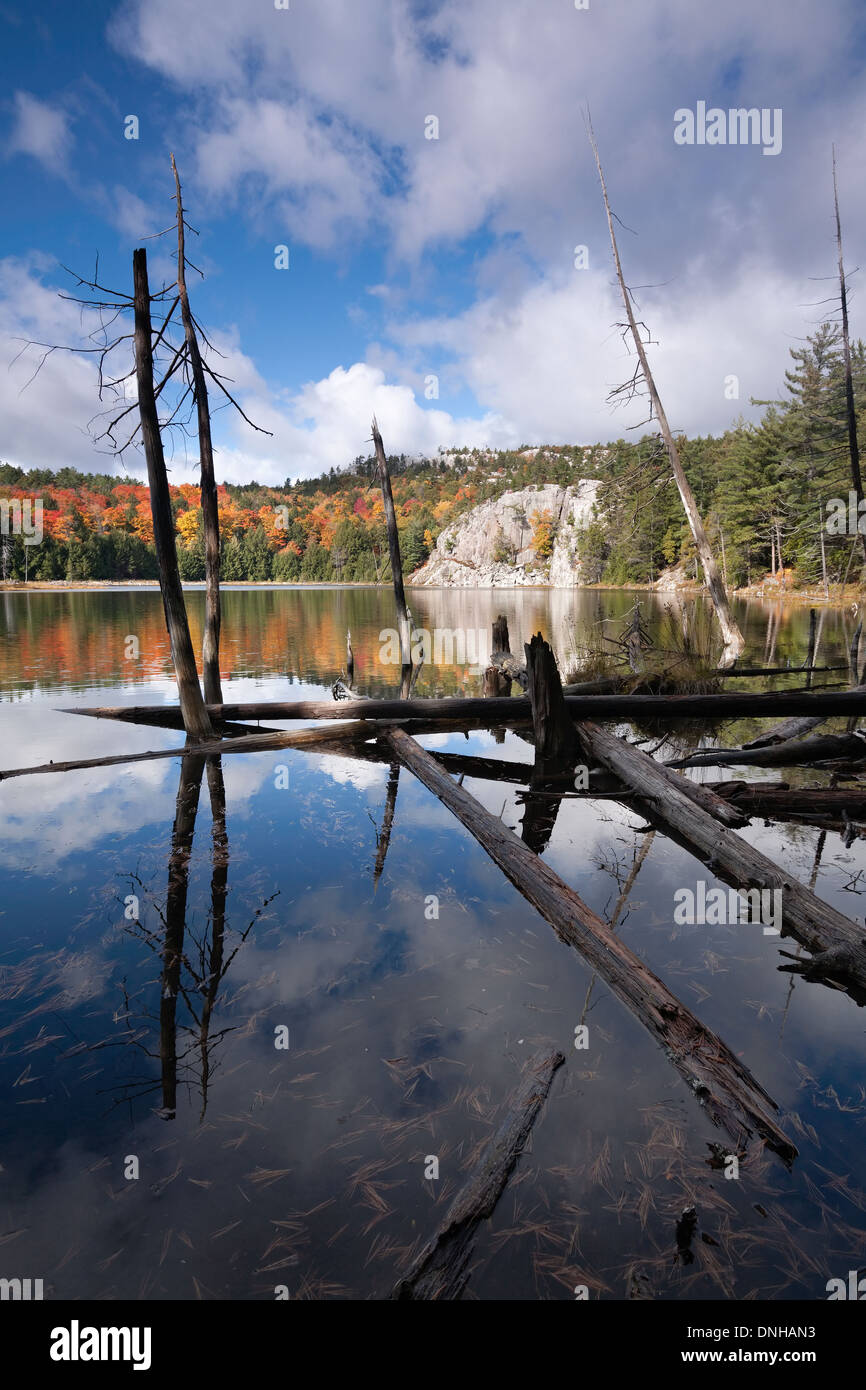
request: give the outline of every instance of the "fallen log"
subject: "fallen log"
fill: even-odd
[[[665,766],[669,768],[694,768],[708,766],[791,766],[847,759],[853,764],[866,760],[866,734],[858,733],[837,736],[826,735],[804,740],[787,740],[778,746],[738,749],[705,749],[681,759],[671,760]]]
[[[220,755],[226,753],[248,753],[286,749],[328,752],[337,752],[353,744],[360,745],[385,733],[392,727],[402,727],[414,735],[448,732],[468,733],[488,726],[489,720],[476,719],[355,721],[343,724],[329,724],[293,732],[279,729],[209,741],[205,744],[70,761],[57,762],[0,771],[0,781],[21,776],[83,770],[176,757],[187,757],[197,751],[204,755]],[[518,729],[528,719],[504,721],[506,727]]]
[[[553,870],[441,768],[433,757],[404,731],[396,728],[387,739],[402,762],[454,813],[527,900],[554,929],[561,940],[573,948],[593,967],[664,1051],[716,1126],[722,1128],[736,1145],[745,1147],[756,1135],[789,1164],[797,1152],[769,1112],[778,1109],[766,1091],[715,1033],[700,1022],[663,982]],[[711,821],[720,835],[731,833]]]
[[[468,1266],[478,1225],[492,1214],[550,1089],[554,1075],[566,1059],[557,1050],[538,1052],[523,1068],[519,1084],[507,1102],[504,1119],[486,1147],[478,1166],[452,1202],[435,1235],[424,1245],[407,1273],[397,1283],[391,1296],[395,1300],[455,1300],[461,1297],[469,1277]]]
[[[842,985],[860,1003],[866,1002],[866,936],[863,928],[827,904],[745,840],[701,810],[661,773],[659,766],[644,753],[589,722],[578,725],[578,733],[586,753],[616,775],[650,805],[658,824],[672,827],[706,862],[711,871],[726,871],[741,888],[779,889],[782,893],[783,934],[790,934],[814,955],[806,968],[812,972],[810,978],[825,978]]]
[[[624,720],[649,718],[677,720],[691,718],[720,721],[744,717],[765,718],[780,714],[820,713],[821,717],[866,716],[866,690],[824,692],[805,691],[750,694],[746,692],[706,695],[607,695],[565,696],[565,705],[572,719],[593,719]],[[212,717],[229,720],[271,719],[294,720],[338,719],[438,719],[481,718],[486,722],[531,721],[530,700],[522,696],[511,698],[462,697],[364,700],[225,703],[206,707]],[[153,707],[85,707],[63,710],[72,714],[135,721],[142,708],[152,711]]]
[[[755,739],[743,744],[744,748],[750,749],[775,745],[799,737],[811,731],[825,721],[826,716],[816,714],[786,719],[770,728]],[[850,684],[850,693],[866,692],[866,685],[858,682],[856,668],[852,668],[852,678]],[[859,641],[859,627],[858,627],[856,641]]]
[[[753,816],[781,817],[787,812],[818,814],[845,811],[858,813],[866,810],[866,785],[844,788],[800,788],[770,784],[750,784],[740,781],[712,785],[718,795]]]

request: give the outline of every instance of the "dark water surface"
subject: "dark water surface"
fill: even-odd
[[[382,1298],[416,1247],[431,1234],[487,1138],[527,1056],[548,1040],[566,1054],[528,1148],[478,1243],[469,1293],[480,1299],[573,1299],[576,1284],[603,1298],[826,1298],[826,1282],[866,1263],[864,1014],[846,995],[778,973],[780,941],[755,926],[677,926],[673,919],[675,889],[715,879],[700,863],[616,801],[563,802],[545,857],[597,912],[610,917],[640,851],[647,850],[620,913],[620,935],[745,1062],[780,1106],[780,1123],[801,1151],[790,1172],[773,1154],[752,1154],[732,1181],[715,1164],[711,1143],[730,1148],[662,1052],[578,955],[562,944],[439,801],[405,771],[399,774],[388,853],[381,864],[388,766],[286,750],[223,757],[224,801],[217,767],[176,759],[0,781],[0,1277],[43,1278],[48,1298],[271,1298],[282,1284],[293,1298]],[[0,593],[0,769],[179,745],[178,733],[74,717],[66,707],[172,701],[168,646],[156,590]],[[373,589],[227,590],[224,602],[225,699],[324,698],[345,660],[345,629],[351,628],[360,691],[394,692],[399,674],[380,660],[380,632],[392,623],[392,596]],[[506,612],[514,640],[541,629],[561,656],[631,608],[634,594],[544,591],[423,591],[410,596],[416,626],[489,630],[493,615]],[[864,921],[864,842],[802,826],[753,823],[746,835],[849,916]],[[753,603],[738,610],[755,664],[804,660],[809,610]],[[482,733],[424,738],[427,747],[529,761],[526,742]],[[477,693],[480,679],[469,663],[424,667],[416,693]],[[473,795],[519,833],[523,809],[507,783],[466,780]],[[819,662],[844,661],[857,616],[829,609],[823,617]],[[676,1221],[693,1204],[699,1220],[690,1251],[677,1250]],[[204,599],[200,591],[187,598],[197,646]],[[652,630],[663,602],[643,595],[645,621]],[[579,1024],[589,1024],[589,1048],[574,1049]],[[722,732],[725,743],[749,734],[743,722]],[[440,1179],[423,1176],[435,1156]]]

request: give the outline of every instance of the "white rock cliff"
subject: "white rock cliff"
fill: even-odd
[[[580,480],[571,486],[544,485],[506,492],[497,499],[485,502],[461,516],[442,531],[427,562],[407,580],[414,586],[479,587],[509,587],[525,585],[549,585],[553,587],[570,587],[583,582],[579,547],[580,529],[593,520],[593,509],[600,484],[597,480]],[[532,544],[535,514],[548,514],[554,529],[553,549],[549,559],[538,558]]]

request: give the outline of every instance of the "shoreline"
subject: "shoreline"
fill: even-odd
[[[692,598],[708,594],[704,586],[691,584],[670,588],[658,588],[653,584],[608,585],[598,584],[556,586],[551,584],[469,586],[412,584],[411,579],[406,579],[406,588],[419,592],[485,592],[508,593],[545,590],[552,592],[643,592],[663,598]],[[807,603],[814,606],[839,607],[858,605],[864,598],[863,590],[854,585],[837,588],[830,586],[830,593],[808,589],[770,590],[755,585],[731,591],[731,599],[759,599],[769,603],[781,601]],[[0,581],[0,593],[119,591],[141,589],[159,591],[158,580],[80,580]],[[287,582],[247,580],[221,583],[222,591],[253,590],[392,589],[391,581],[299,581]],[[205,593],[205,581],[182,584],[184,591]]]

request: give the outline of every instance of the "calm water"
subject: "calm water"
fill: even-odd
[[[826,1298],[825,1283],[863,1265],[866,1246],[864,1014],[843,994],[778,973],[779,941],[750,926],[675,926],[673,891],[713,876],[683,851],[613,800],[563,803],[544,856],[595,910],[609,917],[641,849],[647,849],[619,920],[622,937],[747,1064],[779,1104],[781,1124],[801,1150],[791,1172],[771,1154],[751,1158],[732,1182],[713,1163],[710,1144],[724,1142],[663,1054],[576,953],[565,947],[441,804],[404,770],[397,779],[391,840],[381,861],[389,766],[288,750],[222,759],[222,772],[175,759],[0,782],[0,1106],[0,1276],[43,1278],[50,1298],[271,1298],[280,1284],[295,1298],[385,1297],[416,1247],[430,1235],[488,1136],[525,1057],[551,1039],[567,1056],[517,1171],[477,1242],[470,1297],[572,1300],[578,1283],[600,1298]],[[177,746],[178,733],[74,717],[71,706],[171,701],[172,690],[160,599],[155,591],[0,593],[0,768]],[[226,699],[323,697],[344,663],[346,628],[351,628],[360,690],[393,692],[396,672],[379,660],[379,632],[392,624],[392,596],[371,589],[227,590],[223,649]],[[494,614],[507,613],[514,645],[540,629],[561,654],[616,627],[633,594],[426,591],[411,595],[416,626],[489,629]],[[755,821],[747,835],[843,911],[863,921],[864,841]],[[755,664],[804,659],[808,610],[755,603],[739,612]],[[423,739],[429,747],[528,761],[527,743],[483,733]],[[480,678],[469,666],[427,665],[417,693],[477,692]],[[472,794],[519,832],[524,809],[508,784],[466,780]],[[848,612],[824,614],[819,661],[844,660],[855,620]],[[677,1249],[676,1220],[693,1203],[699,1220],[690,1255]],[[187,597],[197,646],[204,596]],[[649,626],[661,619],[661,602],[641,597]],[[590,1027],[589,1049],[572,1046],[580,1022]],[[439,1181],[423,1177],[429,1156],[439,1158]],[[431,894],[439,899],[438,919],[424,914]]]

